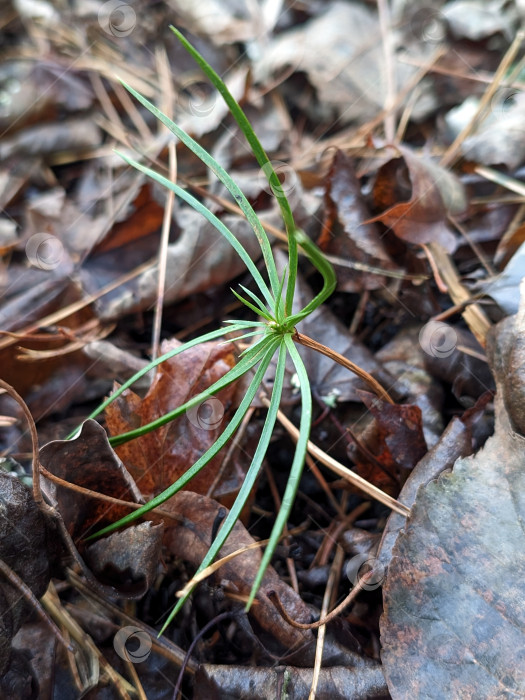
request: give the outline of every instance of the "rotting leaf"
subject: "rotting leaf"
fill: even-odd
[[[384,614],[381,621],[382,657],[389,689],[394,699],[420,697],[431,698],[455,697],[472,698],[521,697],[525,694],[525,610],[523,606],[525,571],[525,551],[523,547],[523,523],[525,519],[525,442],[522,419],[525,394],[519,357],[524,332],[525,290],[524,286],[519,313],[493,328],[489,350],[497,386],[495,405],[496,419],[495,433],[474,456],[457,459],[452,472],[420,488],[405,530],[397,539],[384,590]],[[520,348],[514,356],[515,345]]]
[[[0,471],[0,558],[25,583],[37,599],[45,593],[51,576],[50,547],[50,536],[47,529],[45,517],[33,499],[31,492],[18,478]],[[0,676],[6,672],[10,664],[11,642],[29,611],[25,597],[0,573]]]
[[[391,270],[395,268],[375,223],[362,223],[370,218],[370,213],[361,194],[359,182],[356,177],[352,161],[343,151],[337,150],[326,179],[325,208],[325,217],[323,227],[323,234],[318,244],[325,253],[337,256],[345,259]],[[384,286],[386,278],[380,275],[356,271],[341,267],[338,276],[338,288],[348,292],[377,289]]]
[[[142,494],[150,497],[160,493],[173,483],[209,448],[213,445],[224,428],[233,409],[236,387],[232,384],[176,420],[139,438],[118,447],[116,451],[134,478]],[[201,344],[162,363],[144,399],[128,390],[106,408],[107,425],[111,435],[119,434],[146,424],[173,410],[197,394],[203,391],[229,371],[235,365],[234,346],[230,343],[213,342]],[[190,487],[194,492],[206,494],[213,483],[225,454],[220,452],[191,482]],[[240,486],[236,478],[231,483],[230,475],[226,474],[223,482],[218,487],[217,493],[224,495],[235,492]],[[161,353],[165,353],[176,346],[179,341],[166,341],[162,344]]]
[[[111,585],[123,593],[135,595],[141,595],[147,591],[154,582],[161,553],[163,525],[156,525],[148,521],[127,528],[121,532],[112,533],[108,537],[95,542],[86,548],[85,560],[99,581],[106,585]]]
[[[40,451],[40,461],[43,467],[55,476],[84,488],[123,500],[142,504],[143,499],[132,478],[110,446],[104,429],[93,420],[84,422],[80,435],[75,440],[53,441],[43,446]],[[97,542],[79,548],[97,583],[106,588],[106,593],[118,593],[127,597],[140,597],[148,590],[155,575],[160,554],[162,527],[142,523]],[[56,506],[71,537],[77,539],[87,536],[90,529],[128,514],[130,510],[125,507],[81,494],[43,477],[47,490],[56,501]]]
[[[202,664],[196,677],[195,697],[200,699],[226,697],[253,700],[257,698],[274,698],[285,697],[289,700],[301,700],[308,697],[312,683],[313,670],[284,666],[263,668],[223,665]],[[381,667],[378,663],[371,660],[356,657],[356,664],[351,667],[339,666],[320,669],[318,686],[315,695],[316,700],[332,700],[336,698],[381,698],[386,696],[387,692]]]
[[[359,391],[359,395],[378,423],[381,440],[397,465],[410,471],[427,452],[427,447],[423,433],[422,424],[421,410],[418,406],[411,404],[390,404],[364,391]]]
[[[349,447],[350,454],[357,467],[356,471],[362,476],[387,492],[397,496],[399,484],[404,482],[410,471],[427,452],[427,447],[423,432],[421,409],[414,404],[390,404],[379,399],[368,392],[359,390],[359,396],[375,420],[360,434],[360,442],[368,451],[363,453],[359,445]]]
[[[453,174],[426,158],[416,156],[407,146],[398,146],[399,157],[395,157],[379,169],[373,191],[375,206],[379,209],[386,209],[383,213],[369,220],[369,222],[380,221],[392,229],[397,236],[407,242],[420,245],[438,241],[450,254],[456,247],[455,237],[447,226],[447,215],[458,215],[466,209],[466,199],[462,184]]]

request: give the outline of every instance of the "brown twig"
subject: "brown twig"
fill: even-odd
[[[366,382],[377,396],[391,404],[395,403],[388,393],[374,377],[354,363],[339,353],[328,347],[295,330],[292,337],[295,342],[314,350],[328,357],[346,368],[358,376]]]
[[[32,476],[33,496],[34,500],[41,509],[46,511],[50,510],[54,512],[45,502],[41,491],[39,469],[40,465],[39,458],[39,448],[38,437],[34,420],[32,415],[27,405],[24,400],[12,386],[0,378],[0,388],[4,389],[21,407],[27,419],[32,445]]]
[[[73,647],[66,641],[57,626],[46,612],[27,584],[0,558],[0,571],[5,577],[23,596],[27,602],[31,605],[38,615],[48,626],[59,642],[67,649],[72,652],[74,651]]]
[[[267,595],[279,612],[285,621],[290,625],[297,628],[307,630],[316,629],[327,624],[343,611],[354,599],[367,581],[374,575],[374,571],[372,570],[365,573],[359,580],[355,586],[343,601],[327,615],[312,623],[301,623],[294,620],[289,616],[282,603],[278,595],[275,591],[269,591]]]

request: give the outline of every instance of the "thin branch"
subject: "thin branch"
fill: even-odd
[[[289,616],[282,603],[278,595],[275,591],[270,591],[266,593],[285,621],[290,625],[297,628],[307,630],[316,629],[325,625],[331,621],[338,615],[352,602],[368,580],[374,575],[374,571],[372,570],[367,572],[360,578],[355,586],[343,601],[326,616],[313,623],[301,623],[294,620]]]
[[[38,437],[34,420],[32,415],[27,405],[23,399],[13,387],[5,381],[0,379],[0,388],[4,389],[21,407],[27,419],[32,445],[32,476],[33,496],[34,500],[41,509],[46,511],[51,510],[54,512],[45,502],[41,491],[39,470],[40,466],[39,457],[39,450]]]
[[[346,358],[342,355],[334,350],[326,346],[295,330],[292,339],[297,343],[314,350],[328,357],[346,368],[358,376],[366,382],[377,396],[391,404],[395,403],[388,393],[374,377],[354,363]]]
[[[27,584],[0,558],[0,571],[5,577],[23,596],[27,602],[31,605],[38,615],[45,623],[49,627],[56,638],[69,651],[73,653],[74,649],[65,639],[57,626],[49,616]]]

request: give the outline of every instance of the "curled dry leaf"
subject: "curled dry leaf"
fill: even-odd
[[[380,221],[392,229],[397,236],[407,242],[418,245],[438,242],[450,253],[454,251],[456,246],[455,238],[447,225],[447,215],[458,215],[466,209],[466,198],[462,184],[454,175],[427,158],[419,157],[405,146],[396,148],[400,155],[389,161],[379,169],[373,191],[375,205],[377,209],[386,209],[383,213],[369,220],[369,222]]]
[[[318,243],[324,252],[351,261],[389,269],[396,268],[386,248],[384,239],[380,237],[377,225],[363,222],[370,219],[370,214],[361,194],[359,182],[355,174],[352,160],[341,151],[337,150],[332,162],[326,181],[324,233]],[[384,286],[386,280],[383,276],[341,267],[338,271],[338,289],[351,292],[376,289]]]
[[[40,451],[40,461],[43,467],[57,477],[87,489],[119,499],[136,503],[143,503],[142,496],[130,475],[110,446],[104,429],[92,419],[84,423],[80,434],[75,440],[53,441],[43,446]],[[160,554],[162,527],[143,522],[90,545],[80,545],[80,552],[90,567],[98,585],[106,587],[106,593],[124,595],[128,597],[140,597],[148,590],[154,578]],[[88,496],[57,484],[43,477],[46,490],[55,500],[57,508],[71,537],[75,540],[85,537],[93,531],[130,513],[129,508]]]
[[[444,697],[483,698],[522,697],[525,693],[525,611],[523,606],[525,573],[525,557],[523,545],[523,523],[525,519],[525,444],[523,414],[525,387],[523,380],[523,350],[525,297],[523,293],[519,314],[496,325],[492,333],[489,351],[497,386],[495,433],[474,456],[457,459],[452,472],[419,489],[409,520],[394,547],[384,592],[384,614],[381,621],[382,657],[390,692],[394,699],[420,697],[440,699]]]

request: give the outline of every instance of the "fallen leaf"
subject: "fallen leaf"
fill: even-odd
[[[47,528],[45,517],[33,499],[31,491],[18,478],[0,471],[0,558],[25,584],[37,599],[45,593],[50,580],[52,568],[51,564],[53,548],[51,535]],[[12,639],[31,610],[21,592],[8,581],[2,572],[0,579],[0,677],[6,672],[10,665]]]
[[[226,516],[225,509],[216,501],[190,491],[181,491],[164,504],[163,508],[177,515],[178,521],[166,521],[165,546],[175,555],[198,566],[206,554],[212,542],[213,533],[219,514]],[[266,594],[270,591],[276,591],[290,616],[300,622],[311,622],[311,611],[296,592],[280,578],[270,565],[266,572],[254,605],[250,611],[261,627],[282,644],[284,648],[290,651],[312,640],[312,631],[294,628],[284,621]],[[244,553],[226,563],[217,571],[216,578],[226,590],[239,596],[248,597],[258,569],[262,554],[259,548]],[[254,542],[252,538],[241,522],[237,522],[217,557],[222,557]]]
[[[523,409],[525,396],[521,357],[524,332],[525,288],[519,314],[504,320],[491,331],[490,355],[497,385],[495,405],[496,423],[494,434],[474,456],[457,459],[451,472],[420,488],[409,518],[394,547],[384,592],[384,614],[381,621],[382,657],[389,689],[394,699],[420,697],[440,699],[444,697],[483,698],[525,696],[525,610],[523,606],[525,571],[525,557],[523,545],[523,523],[525,519],[525,447]]]
[[[478,41],[502,32],[508,41],[512,40],[515,30],[515,24],[518,20],[517,13],[518,7],[509,5],[503,0],[454,0],[445,4],[442,11],[443,17],[455,37],[464,37],[472,41]]]
[[[525,94],[509,88],[504,88],[497,92],[491,104],[491,109],[486,118],[482,120],[477,130],[474,134],[463,141],[461,149],[464,156],[470,160],[489,165],[503,164],[512,169],[518,168],[525,158]]]
[[[325,6],[321,5],[321,13],[300,26],[277,35],[270,41],[254,64],[254,77],[257,82],[266,82],[279,71],[286,68],[306,73],[325,115],[335,112],[340,123],[347,123],[354,120],[363,123],[372,118],[383,108],[385,85],[384,58],[379,40],[380,30],[377,14],[357,2],[334,1]],[[399,84],[405,84],[414,72],[413,66],[397,62],[396,69]],[[432,105],[429,100],[421,100],[421,104],[416,107],[417,118],[421,118]],[[307,103],[302,108],[311,109],[312,105]]]
[[[240,697],[250,700],[260,698],[281,697],[285,689],[287,700],[301,700],[308,697],[312,684],[313,670],[286,666],[280,666],[272,668],[263,668],[223,665],[202,664],[196,676],[195,685],[195,699],[227,697],[236,698]],[[321,668],[315,696],[316,700],[332,700],[336,698],[349,698],[358,699],[386,697],[387,691],[380,665],[368,659],[356,658],[356,664],[351,667],[336,666],[329,668]]]
[[[507,263],[502,273],[494,279],[485,281],[481,284],[484,293],[494,299],[503,311],[507,314],[515,314],[518,310],[518,296],[517,291],[521,281],[525,276],[525,243],[522,243],[518,249]]]
[[[141,492],[149,497],[157,495],[184,474],[201,455],[214,444],[226,425],[234,410],[235,383],[168,424],[141,437],[117,447],[116,451],[133,477]],[[107,425],[111,435],[119,434],[146,424],[175,409],[219,379],[235,365],[234,348],[230,343],[213,342],[201,344],[162,363],[143,401],[129,389],[105,409]],[[206,494],[216,478],[225,455],[222,451],[192,479],[187,488],[198,493]],[[236,493],[240,485],[238,478],[228,469],[214,493],[224,497]],[[177,345],[178,341],[162,343],[161,353],[165,353]]]
[[[143,503],[143,499],[133,480],[110,446],[104,429],[92,419],[83,424],[80,434],[74,440],[57,440],[44,445],[40,451],[40,463],[53,475],[78,486],[116,498],[137,503]],[[92,544],[80,543],[79,553],[87,564],[97,583],[106,588],[106,592],[132,598],[139,598],[148,590],[156,574],[160,554],[162,526],[149,523],[140,523]],[[82,494],[43,477],[47,491],[56,502],[56,506],[72,539],[78,540],[95,530],[128,514],[131,509]]]
[[[318,244],[324,252],[351,261],[392,270],[395,266],[388,253],[385,244],[376,225],[371,223],[363,223],[370,218],[370,213],[361,194],[360,185],[355,173],[352,160],[341,151],[337,150],[326,179],[325,208],[325,218],[323,224],[323,234]],[[364,271],[335,266],[338,267],[338,288],[344,291],[351,292],[376,289],[384,286],[386,281],[384,276],[368,273]]]
[[[229,281],[245,270],[245,265],[230,245],[203,216],[187,207],[181,207],[177,215],[177,222],[182,231],[177,241],[167,247],[165,304],[173,303],[189,295]],[[158,266],[156,265],[131,282],[121,286],[118,292],[109,299],[105,297],[99,301],[100,309],[100,317],[106,319],[119,318],[125,314],[147,308],[157,300],[158,288]],[[260,249],[251,226],[243,219],[238,216],[226,214],[221,217],[223,222],[246,249],[253,259],[260,257]]]
[[[449,253],[454,252],[456,245],[455,237],[447,227],[447,215],[458,215],[466,209],[466,199],[462,184],[454,175],[427,158],[417,157],[406,145],[397,149],[400,155],[389,161],[378,170],[373,192],[376,209],[387,208],[383,213],[369,220],[371,222],[379,220],[392,229],[397,236],[407,242],[420,245],[438,241]]]

